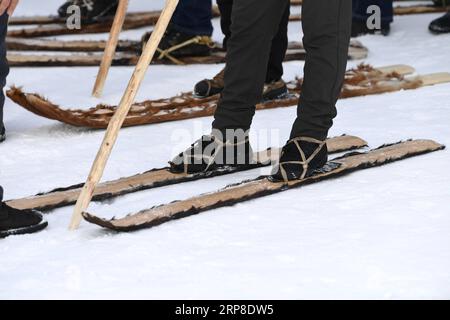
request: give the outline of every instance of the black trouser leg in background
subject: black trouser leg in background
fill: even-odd
[[[9,72],[9,68],[8,63],[6,57],[6,44],[5,40],[7,31],[8,16],[5,12],[0,18],[0,91],[1,89],[0,96],[0,132],[3,126],[3,110],[5,99],[4,92],[3,94],[3,89],[6,84],[6,78]]]
[[[250,128],[255,109],[255,105],[261,101],[262,93],[267,71],[272,42],[275,37],[285,9],[289,4],[289,0],[234,0],[231,21],[231,36],[227,43],[227,62],[225,72],[225,86],[215,114],[214,129],[231,129],[240,128],[246,130]]]
[[[279,25],[277,33],[272,41],[271,51],[270,53],[267,71],[266,79],[266,83],[280,80],[282,77],[284,72],[283,67],[283,62],[285,58],[288,45],[288,28],[290,13],[290,5],[287,5],[284,12]]]
[[[283,63],[288,45],[288,27],[290,12],[290,6],[286,6],[276,34],[272,42],[271,50],[268,64],[266,78],[265,82],[268,83],[280,80],[283,75]],[[231,19],[234,0],[216,0],[221,14],[221,27],[224,38],[223,45],[226,50],[228,40],[231,36]],[[281,1],[279,5],[283,5]]]
[[[321,140],[326,139],[329,130],[337,113],[335,105],[341,91],[345,74],[348,56],[348,50],[351,32],[352,12],[352,0],[304,0],[302,8],[302,23],[304,34],[303,43],[306,50],[306,58],[304,70],[304,78],[297,115],[291,134],[291,138],[301,136],[312,137]]]
[[[224,36],[223,45],[223,46],[226,51],[227,47],[227,43],[229,39],[231,36],[231,17],[232,13],[233,3],[234,0],[217,0],[217,4],[220,12],[220,18],[221,30]]]

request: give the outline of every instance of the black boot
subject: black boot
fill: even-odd
[[[225,69],[222,69],[218,74],[211,79],[206,79],[199,82],[195,85],[194,90],[194,95],[199,98],[205,98],[219,94],[223,91],[224,87],[224,77]]]
[[[274,182],[287,182],[289,181],[303,179],[311,175],[314,171],[323,167],[327,163],[328,157],[328,152],[326,142],[306,137],[298,137],[288,141],[286,145],[283,147],[278,165],[274,169],[272,176],[270,176],[270,180]]]
[[[239,134],[230,139],[225,140],[218,138],[218,134],[212,135],[204,136],[193,144],[185,152],[181,153],[170,162],[170,171],[173,173],[182,173],[189,174],[212,171],[230,167],[244,167],[253,163],[253,152],[249,142],[248,135],[242,131],[243,135]]]
[[[433,33],[438,34],[446,33],[450,33],[450,11],[446,13],[446,14],[439,18],[432,21],[429,26],[429,30]]]
[[[41,214],[33,210],[19,210],[12,208],[8,206],[2,202],[3,198],[3,190],[0,186],[0,238],[3,238],[12,235],[26,234],[36,232],[42,230],[49,224],[45,221],[44,222]]]
[[[159,59],[166,58],[170,60],[175,60],[172,62],[177,62],[175,59],[183,57],[210,56],[211,50],[214,45],[212,39],[208,36],[187,34],[176,30],[172,25],[169,25],[158,47]],[[146,33],[142,38],[143,48],[151,36],[151,33]]]
[[[382,23],[381,26],[381,30],[375,29],[368,29],[366,21],[357,19],[353,19],[352,24],[351,36],[356,37],[368,34],[380,34],[384,36],[388,36],[390,32],[390,23]]]
[[[223,91],[224,87],[224,77],[225,69],[222,69],[216,76],[211,79],[206,79],[199,82],[195,85],[194,90],[194,95],[199,98],[206,98],[214,95],[219,94]],[[279,99],[286,97],[288,94],[288,90],[285,82],[281,78],[280,80],[267,83],[264,86],[262,99],[265,101]]]
[[[263,96],[263,101],[267,101],[281,99],[286,98],[288,95],[288,90],[286,84],[283,79],[281,79],[277,81],[273,81],[264,85]]]
[[[5,141],[6,138],[5,127],[2,125],[0,129],[0,143],[4,141]]]
[[[91,23],[100,22],[104,19],[114,17],[116,11],[118,6],[119,0],[67,0],[58,10],[59,17],[66,18],[70,15],[67,12],[68,8],[73,5],[79,6],[81,11],[81,18],[83,22],[87,23]]]

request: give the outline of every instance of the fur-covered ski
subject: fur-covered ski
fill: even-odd
[[[81,29],[69,29],[67,26],[65,21],[58,17],[12,17],[9,23],[11,25],[34,25],[38,23],[38,25],[24,28],[12,28],[9,30],[7,35],[11,37],[22,37],[26,38],[43,37],[63,35],[76,34],[109,33],[112,25],[113,17],[106,19],[100,23],[86,24],[87,23],[81,24]],[[138,28],[147,27],[156,24],[160,15],[160,11],[154,11],[150,12],[142,12],[128,13],[123,26],[123,30],[137,29]]]
[[[344,98],[391,92],[407,89],[414,89],[425,86],[441,83],[450,82],[450,74],[446,73],[423,76],[417,76],[407,80],[404,75],[415,71],[412,67],[402,65],[375,69],[366,65],[360,65],[357,69],[348,70],[341,97]],[[190,91],[178,96],[166,99],[144,101],[133,105],[124,122],[125,127],[165,122],[209,116],[213,114],[217,105],[218,96],[201,99],[196,99]],[[116,109],[114,106],[99,105],[90,109],[80,109],[70,110],[64,109],[37,94],[23,92],[20,88],[13,88],[7,91],[8,97],[21,106],[37,115],[75,126],[101,129],[106,128]],[[298,79],[288,84],[290,95],[283,99],[264,102],[256,106],[257,110],[269,109],[297,105],[302,81]]]
[[[105,42],[101,41],[65,41],[38,39],[12,38],[8,38],[8,48],[13,51],[8,51],[8,61],[10,66],[21,67],[38,67],[43,66],[47,67],[58,66],[96,66],[100,65],[103,53],[101,52],[105,47]],[[132,41],[120,41],[117,52],[112,62],[114,66],[124,66],[135,65],[139,59],[141,43]],[[179,61],[184,64],[213,64],[225,62],[226,52],[222,49],[220,44],[215,44],[211,54],[207,56],[197,56],[178,58]],[[291,42],[286,53],[285,61],[301,60],[305,59],[306,53],[302,43],[296,42]],[[348,56],[349,60],[358,60],[366,58],[368,54],[368,49],[359,42],[354,40],[350,44]],[[168,59],[161,59],[155,58],[152,63],[157,64],[174,64]],[[21,51],[46,51],[45,55],[34,52],[31,54],[24,53]],[[64,50],[68,52],[63,54]]]
[[[394,8],[394,15],[404,15],[421,14],[438,13],[442,13],[447,12],[450,8],[450,6],[446,6],[424,5],[412,5],[410,6],[398,6]],[[301,21],[301,14],[291,14],[290,19],[290,21]]]
[[[279,149],[270,149],[254,154],[255,164],[246,167],[236,168],[227,168],[206,173],[190,174],[173,174],[167,168],[155,169],[139,174],[103,183],[96,188],[93,199],[97,201],[113,198],[122,195],[138,191],[180,183],[230,174],[240,171],[249,170],[269,165],[279,159]],[[49,192],[39,194],[35,196],[12,200],[5,202],[10,206],[19,209],[49,210],[73,204],[76,202],[83,184],[79,184],[72,186],[63,188],[59,188]],[[365,141],[357,137],[344,135],[343,136],[331,138],[327,140],[327,146],[330,154],[362,148],[368,145]]]
[[[184,200],[158,206],[116,219],[103,219],[87,212],[83,212],[84,219],[89,222],[110,229],[118,231],[130,231],[153,227],[172,220],[186,217],[210,210],[235,204],[288,190],[321,181],[342,176],[358,170],[381,166],[391,162],[398,161],[406,158],[441,150],[445,146],[430,140],[414,140],[383,146],[365,153],[351,153],[327,163],[325,167],[315,172],[312,176],[305,179],[286,183],[282,182],[276,183],[269,181],[266,176],[232,185],[218,191],[204,194]]]

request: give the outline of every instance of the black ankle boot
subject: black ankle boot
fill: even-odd
[[[279,163],[274,169],[273,173],[270,177],[270,180],[274,182],[285,182],[302,179],[311,175],[314,171],[323,167],[327,162],[328,158],[328,154],[326,142],[306,137],[300,137],[289,140],[282,150]]]
[[[195,85],[194,90],[194,95],[199,98],[206,98],[214,95],[219,94],[223,91],[224,87],[224,77],[225,69],[222,69],[218,74],[211,79],[206,79],[199,82]],[[262,97],[262,101],[267,101],[285,98],[288,94],[287,86],[283,79],[278,80],[269,83],[265,83]]]
[[[75,5],[79,7],[81,12],[81,18],[83,22],[88,23],[92,23],[99,22],[103,19],[114,17],[116,11],[118,6],[119,0],[67,0],[58,10],[58,15],[63,18],[67,18],[69,15],[67,12],[67,10],[70,6]]]
[[[273,100],[282,99],[288,96],[288,91],[287,86],[283,79],[281,79],[277,81],[273,81],[264,85],[263,96],[263,101],[268,101]]]
[[[173,25],[169,25],[159,45],[158,50],[159,54],[163,56],[159,59],[166,58],[170,60],[171,57],[175,58],[190,57],[209,56],[211,53],[211,49],[213,46],[213,42],[209,36],[195,35],[187,34],[177,30]],[[144,34],[141,41],[144,48],[151,35],[151,32]]]
[[[3,198],[3,190],[0,186],[0,239],[11,235],[15,235],[31,233],[39,231],[43,229],[48,225],[46,221],[43,221],[43,218],[41,214],[33,210],[18,210],[11,207],[2,202]]]
[[[429,30],[433,33],[438,34],[446,33],[450,33],[450,10],[449,12],[439,18],[432,21],[429,26]]]
[[[173,173],[181,173],[190,174],[218,170],[223,168],[232,167],[249,166],[253,161],[253,152],[247,135],[243,138],[234,138],[223,140],[215,135],[204,136],[193,144],[185,152],[181,153],[170,162],[170,171]]]
[[[197,83],[194,88],[194,95],[199,98],[205,98],[218,94],[222,92],[224,88],[224,77],[225,69],[222,69],[218,74],[211,79],[205,79]]]

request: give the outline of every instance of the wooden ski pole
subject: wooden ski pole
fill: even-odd
[[[108,73],[112,63],[114,57],[122,28],[125,21],[129,0],[120,0],[119,3],[109,37],[104,53],[94,87],[92,94],[95,97],[101,97]]]
[[[179,1],[180,0],[166,0],[165,6],[148,42],[147,43],[139,60],[120,103],[114,115],[111,119],[107,128],[104,139],[93,164],[86,182],[82,190],[75,206],[69,229],[74,230],[78,228],[82,218],[81,213],[87,209],[91,201],[94,190],[102,176],[103,172],[116,140],[120,129],[131,106],[134,101],[142,81],[168,25]]]

